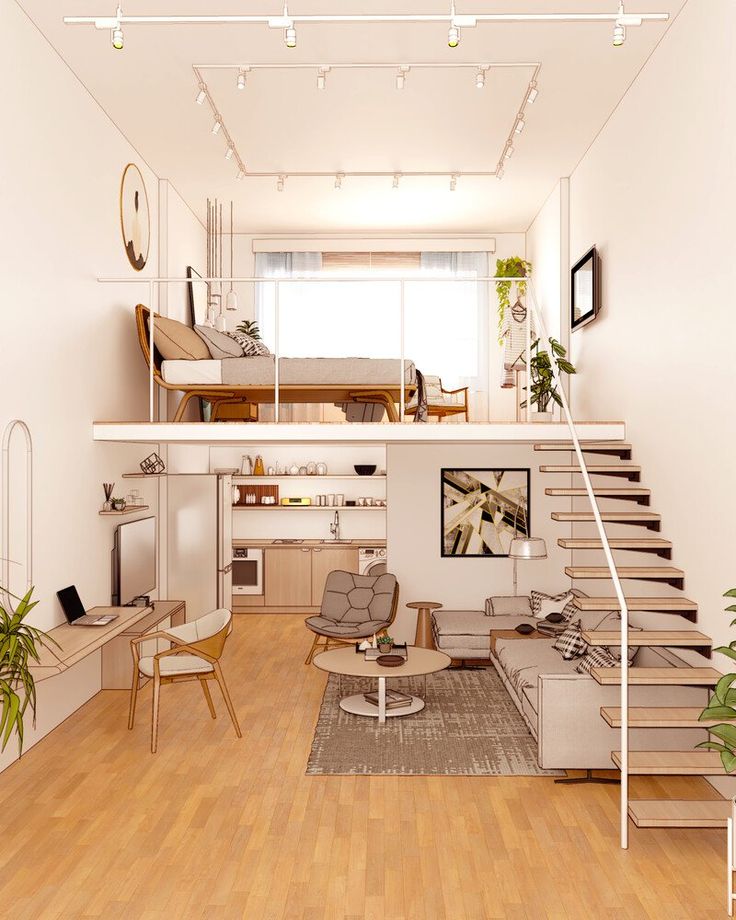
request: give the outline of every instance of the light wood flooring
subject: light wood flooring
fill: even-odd
[[[632,829],[630,850],[618,849],[618,788],[609,786],[558,786],[548,777],[308,777],[305,768],[325,680],[324,673],[302,664],[311,640],[299,617],[239,616],[222,662],[244,734],[237,741],[221,700],[214,697],[219,719],[211,721],[199,686],[188,684],[163,687],[158,754],[149,752],[150,687],[142,692],[135,731],[127,732],[127,693],[104,690],[0,776],[2,808],[2,872],[0,876],[0,916],[17,920],[88,918],[239,920],[483,920],[497,918],[574,920],[639,918],[708,920],[725,917],[725,830]],[[632,778],[632,789],[639,797],[716,798],[702,779]]]

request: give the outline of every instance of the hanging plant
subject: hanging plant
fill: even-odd
[[[521,279],[531,276],[532,263],[516,256],[505,259],[496,259],[496,277],[511,279],[496,283],[496,288],[498,300],[498,323],[499,345],[503,344],[502,334],[506,310],[510,309],[512,286],[516,285],[516,298],[523,297],[526,293],[526,282],[522,280],[510,280],[513,279]]]

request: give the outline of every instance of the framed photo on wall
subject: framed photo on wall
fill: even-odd
[[[571,269],[571,329],[575,330],[591,322],[597,317],[600,306],[600,292],[599,259],[597,249],[594,245]]]
[[[468,469],[441,468],[441,557],[507,557],[512,538],[530,535],[530,468]]]

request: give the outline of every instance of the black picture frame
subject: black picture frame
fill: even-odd
[[[508,552],[493,552],[484,544],[484,552],[465,552],[463,546],[467,547],[469,534],[460,532],[446,535],[446,513],[450,496],[450,489],[465,488],[471,483],[462,484],[462,477],[476,478],[472,474],[485,474],[484,478],[488,480],[488,474],[495,478],[497,474],[518,473],[524,480],[520,487],[525,490],[526,503],[522,514],[515,510],[510,501],[506,511],[502,512],[503,519],[508,523],[515,523],[515,533],[519,536],[529,536],[531,532],[531,473],[529,467],[491,467],[481,468],[459,467],[442,467],[440,471],[440,551],[441,558],[482,558],[487,559],[508,558]],[[481,510],[481,520],[492,521],[494,513],[499,513],[492,505]],[[514,490],[520,485],[513,485]],[[498,502],[499,506],[505,503]]]
[[[206,323],[207,313],[207,293],[208,289],[207,282],[202,281],[202,275],[191,266],[188,266],[186,272],[188,280],[187,286],[191,324],[192,328],[196,325],[202,325]]]
[[[594,244],[571,268],[571,280],[570,316],[571,330],[576,330],[595,320],[600,310],[600,261],[597,248]]]

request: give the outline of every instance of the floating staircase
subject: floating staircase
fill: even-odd
[[[624,442],[581,441],[582,453],[618,458],[614,461],[586,464],[604,525],[638,527],[643,530],[661,531],[661,516],[651,511],[620,511],[622,501],[649,507],[652,493],[641,486],[609,487],[601,477],[618,477],[632,483],[641,483],[642,467],[631,463],[632,445]],[[683,596],[686,573],[672,565],[616,565],[630,612],[676,615],[696,623],[698,604]],[[691,827],[725,827],[731,802],[716,798],[711,801],[669,800],[630,800],[627,809],[634,826],[650,828]],[[726,776],[718,753],[699,749],[676,751],[629,751],[628,773],[632,775]],[[573,527],[595,523],[593,512],[576,510],[580,500],[589,497],[580,474],[572,441],[534,444],[536,451],[570,452],[570,463],[539,466],[541,474],[566,475],[568,484],[544,489],[547,496],[569,500],[569,510],[556,510],[550,515],[554,521]],[[628,672],[628,685],[714,687],[722,675],[711,667],[695,667],[687,665],[675,667],[631,667]],[[701,707],[630,706],[628,722],[630,729],[702,729],[705,741],[710,723],[699,721]],[[688,650],[711,658],[713,641],[697,629],[648,628],[629,630],[628,643],[633,647]],[[643,536],[625,537],[615,536],[607,538],[617,564],[620,553],[650,554],[665,560],[672,560],[672,542],[660,537]],[[578,564],[574,561],[564,569],[570,579],[595,582],[612,581],[608,566]],[[602,552],[600,536],[578,536],[574,532],[557,540],[558,546],[576,553]],[[582,611],[619,611],[621,606],[616,596],[575,597],[575,606]],[[619,630],[589,631],[582,634],[590,646],[620,646]],[[601,685],[621,685],[621,668],[593,668],[590,675]],[[627,586],[632,580],[671,590],[661,596],[629,595]],[[612,728],[621,728],[621,708],[611,706],[601,707],[601,718]],[[621,768],[621,752],[611,751],[614,766]]]

